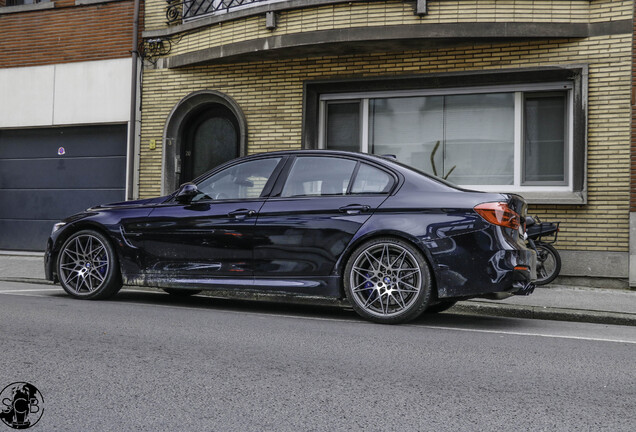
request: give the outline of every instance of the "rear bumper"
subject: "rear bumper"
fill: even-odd
[[[506,293],[510,295],[528,295],[532,293],[535,287],[534,282],[537,278],[536,273],[537,260],[536,253],[532,250],[524,247],[516,249],[499,251],[495,256],[499,256],[495,263],[491,259],[491,272],[496,268],[496,279],[493,280],[497,293]]]
[[[535,283],[532,281],[536,280],[536,254],[535,256],[535,265],[531,268],[523,266],[516,267],[513,271],[513,288],[511,293],[515,295],[529,295],[533,292],[535,288]]]
[[[536,279],[536,270],[537,262],[536,253],[519,241],[496,234],[496,230],[484,230],[477,232],[445,239],[450,246],[443,251],[438,252],[433,249],[433,258],[436,263],[435,273],[439,298],[460,298],[481,297],[485,295],[500,294],[504,297],[516,294],[526,295],[532,292],[532,285]]]

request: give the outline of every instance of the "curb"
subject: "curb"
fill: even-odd
[[[631,326],[636,326],[636,314],[617,312],[588,310],[538,306],[524,306],[504,304],[494,304],[476,301],[463,301],[450,308],[448,312],[462,314],[471,314],[533,319],[564,321]]]

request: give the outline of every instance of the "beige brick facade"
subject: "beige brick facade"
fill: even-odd
[[[562,220],[562,229],[558,245],[561,250],[583,251],[628,252],[629,242],[631,50],[633,36],[628,33],[570,39],[500,42],[467,42],[451,48],[382,52],[354,55],[312,56],[277,60],[250,61],[172,69],[150,68],[144,71],[139,195],[146,197],[160,194],[162,171],[162,138],[169,113],[181,99],[192,92],[203,89],[217,90],[235,99],[245,113],[248,127],[248,153],[300,148],[302,139],[303,103],[303,85],[305,81],[341,78],[387,77],[399,75],[423,75],[431,73],[489,70],[577,64],[589,65],[587,152],[587,203],[583,205],[532,205],[531,212],[547,220]],[[173,47],[172,56],[218,45],[281,34],[343,28],[411,24],[479,22],[554,22],[587,23],[632,19],[632,1],[491,1],[475,0],[470,1],[429,1],[429,14],[421,18],[415,15],[413,2],[388,1],[356,2],[282,12],[279,16],[277,29],[273,32],[265,29],[265,16],[255,16],[227,22],[188,33]],[[149,0],[146,4],[146,29],[166,28],[163,1]],[[155,150],[148,149],[152,140],[158,144]]]

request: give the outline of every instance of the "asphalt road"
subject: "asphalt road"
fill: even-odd
[[[0,282],[0,388],[15,381],[28,381],[36,386],[44,396],[44,415],[32,430],[53,431],[303,431],[308,430],[497,431],[636,431],[636,329],[631,327],[447,314],[425,317],[409,325],[385,326],[363,322],[351,311],[325,307],[289,306],[199,297],[179,300],[162,293],[125,290],[111,301],[78,301],[65,296],[59,287]],[[0,422],[0,432],[13,430]]]

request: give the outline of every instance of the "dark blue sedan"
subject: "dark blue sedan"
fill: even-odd
[[[475,297],[504,298],[513,294],[529,294],[534,288],[536,256],[523,242],[527,203],[517,195],[465,191],[388,158],[364,154],[320,150],[279,152],[255,155],[233,160],[184,185],[169,196],[104,205],[76,214],[55,225],[45,251],[46,278],[60,283],[71,296],[86,299],[103,299],[116,294],[123,284],[159,287],[174,295],[189,295],[204,289],[217,289],[346,299],[362,317],[381,323],[401,323],[415,318],[425,311],[440,312],[459,300]]]

